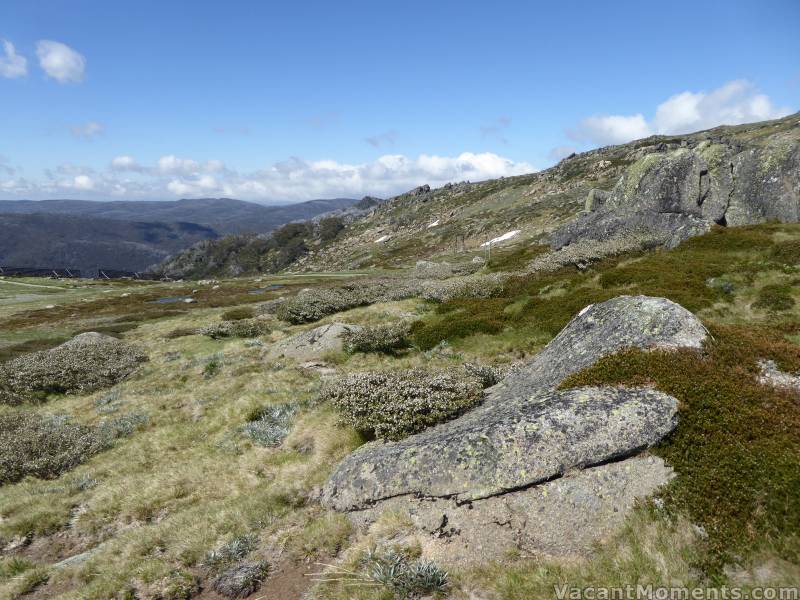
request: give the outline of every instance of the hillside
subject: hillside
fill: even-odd
[[[795,373],[800,371],[800,226],[767,224],[720,228],[660,252],[631,252],[580,268],[516,275],[497,288],[457,285],[468,278],[417,280],[313,274],[195,283],[0,281],[0,444],[0,597],[98,600],[232,597],[340,600],[412,597],[525,599],[551,597],[555,586],[669,585],[721,589],[796,585],[800,572],[797,543],[800,419]],[[21,401],[12,390],[32,387],[66,359],[71,367],[61,387],[90,374],[91,388],[41,391]],[[36,354],[86,331],[106,332],[123,340],[101,342],[116,352],[90,353],[93,336],[51,355]],[[358,332],[353,347],[330,345],[338,322]],[[110,357],[129,371],[144,352],[149,359],[121,382],[118,368],[103,370]],[[545,402],[525,404],[535,386],[549,385]],[[378,431],[398,441],[367,443]],[[501,378],[481,405],[481,388]],[[406,461],[395,452],[404,447],[416,455]],[[192,298],[192,303],[158,303],[169,298]],[[522,456],[527,468],[511,468]]]
[[[0,201],[0,265],[20,267],[80,269],[86,276],[93,276],[98,267],[131,271],[143,271],[200,241],[216,239],[223,234],[250,232],[265,233],[292,221],[309,219],[324,213],[347,210],[356,201],[347,199],[315,200],[290,205],[268,206],[228,199],[201,199],[170,202],[98,202],[67,200],[37,201]]]
[[[265,205],[225,198],[204,198],[200,199],[183,199],[175,201],[96,201],[64,200],[22,201],[0,200],[0,213],[13,214],[60,214],[127,221],[164,222],[169,223],[185,222],[198,224],[213,229],[219,234],[265,233],[287,222],[312,218],[319,214],[345,208],[354,204],[356,200],[343,198],[314,200],[291,204]]]
[[[187,222],[169,223],[129,221],[89,217],[43,214],[0,214],[0,265],[22,267],[47,268],[77,268],[86,276],[93,276],[98,268],[143,271],[168,256],[199,241],[219,237],[211,228]]]
[[[436,190],[425,185],[390,200],[350,222],[333,240],[322,240],[312,229],[303,241],[306,249],[288,269],[313,271],[372,268],[409,268],[419,260],[443,260],[459,263],[487,254],[487,242],[509,236],[491,244],[504,252],[517,250],[519,259],[530,258],[548,244],[557,249],[582,240],[605,240],[633,233],[654,239],[657,245],[673,245],[688,235],[704,232],[714,223],[737,225],[777,220],[792,222],[800,219],[798,204],[800,193],[800,116],[795,114],[776,121],[723,127],[681,136],[657,136],[570,156],[552,168],[533,174],[475,183],[453,183]],[[185,263],[213,263],[216,270],[205,270],[203,276],[228,273],[226,261],[250,265],[243,272],[259,272],[258,260],[240,261],[236,252],[227,253],[227,260],[206,261],[202,256],[230,243],[222,239],[173,258],[161,267],[186,275]],[[248,255],[259,251],[248,247]]]

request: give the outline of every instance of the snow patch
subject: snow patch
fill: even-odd
[[[429,224],[427,227],[428,228],[432,228],[438,226],[440,222],[441,221],[437,219]]]
[[[374,243],[382,243],[387,241],[392,237],[389,235],[384,235],[374,241]]]
[[[500,236],[483,243],[481,246],[482,247],[493,245],[497,243],[505,241],[514,237],[519,234],[521,230],[512,230]]]

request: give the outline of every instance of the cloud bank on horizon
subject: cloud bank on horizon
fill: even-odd
[[[315,198],[334,197],[358,197],[366,194],[392,196],[424,183],[437,187],[450,182],[467,180],[476,181],[535,172],[535,166],[525,162],[516,162],[493,153],[477,153],[465,152],[456,157],[425,155],[411,158],[398,154],[381,156],[372,162],[351,164],[330,160],[311,161],[294,157],[254,172],[240,173],[219,160],[200,161],[169,155],[162,156],[152,165],[140,164],[133,156],[123,155],[112,158],[108,168],[102,171],[68,164],[46,171],[44,181],[31,181],[21,176],[0,179],[0,194],[21,198],[48,198],[68,196],[127,199],[139,199],[224,196],[247,200],[276,200],[299,201]]]

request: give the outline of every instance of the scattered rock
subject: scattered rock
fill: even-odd
[[[317,361],[323,358],[327,353],[342,351],[344,347],[343,335],[347,332],[360,331],[360,326],[341,323],[334,323],[329,325],[325,325],[308,330],[274,344],[267,354],[267,358],[272,360],[284,357],[293,359],[299,362]]]
[[[262,561],[257,562],[243,562],[225,571],[214,580],[213,589],[217,592],[229,598],[244,598],[259,590],[269,571],[268,563]]]
[[[800,374],[792,374],[781,371],[773,360],[763,360],[758,363],[761,370],[758,380],[761,384],[800,392]]]

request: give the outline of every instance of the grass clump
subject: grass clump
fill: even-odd
[[[290,432],[291,422],[299,407],[295,402],[272,405],[257,412],[250,421],[241,427],[239,431],[252,439],[256,444],[267,447],[272,447],[280,445]]]
[[[593,366],[567,379],[563,387],[590,385],[652,385],[678,399],[680,408],[678,427],[670,437],[654,450],[676,469],[678,476],[663,493],[667,506],[685,513],[708,533],[708,554],[702,565],[708,574],[719,574],[723,565],[735,555],[744,555],[766,545],[772,546],[784,559],[796,562],[800,553],[786,533],[796,532],[800,518],[800,405],[790,392],[759,385],[759,359],[773,359],[783,371],[795,372],[800,369],[800,347],[787,341],[777,331],[739,326],[711,327],[712,336],[706,343],[703,355],[688,350],[675,352],[630,350],[603,359]]]
[[[263,321],[255,319],[244,319],[240,320],[232,320],[210,325],[200,329],[197,332],[213,339],[218,339],[235,337],[238,338],[253,338],[270,333],[271,329],[267,323]]]
[[[341,412],[343,421],[361,432],[381,438],[396,440],[421,431],[430,426],[452,419],[480,402],[484,386],[480,379],[461,369],[436,371],[423,368],[415,368],[410,370],[394,372],[366,372],[350,374],[326,385],[321,394],[322,400],[331,400],[336,408]]]
[[[215,570],[219,570],[243,559],[256,548],[258,541],[256,534],[245,534],[234,537],[229,541],[208,552],[206,555],[205,565],[210,568]]]
[[[18,411],[5,411],[0,414],[0,485],[14,483],[29,475],[45,479],[54,478],[80,464],[95,454],[109,447],[111,440],[110,436],[97,428],[70,423],[63,418],[37,415],[33,413]]]
[[[351,587],[383,587],[396,598],[418,598],[444,594],[448,591],[450,584],[448,573],[432,562],[418,558],[412,559],[404,553],[391,549],[368,549],[354,571],[335,566],[330,572],[324,574],[321,582],[344,582]]]
[[[791,296],[792,288],[790,285],[772,284],[763,287],[759,292],[756,300],[753,305],[756,308],[779,312],[792,309],[795,305],[795,299]]]
[[[408,322],[402,321],[400,322],[374,326],[367,326],[357,330],[347,330],[343,337],[345,351],[352,353],[359,352],[365,353],[374,352],[390,354],[408,346],[408,337],[412,327]]]
[[[239,307],[224,312],[221,316],[221,321],[234,321],[250,319],[256,316],[254,308],[250,307]]]
[[[800,240],[795,239],[793,240],[787,240],[774,243],[771,249],[770,255],[772,259],[782,264],[789,265],[800,265]]]

